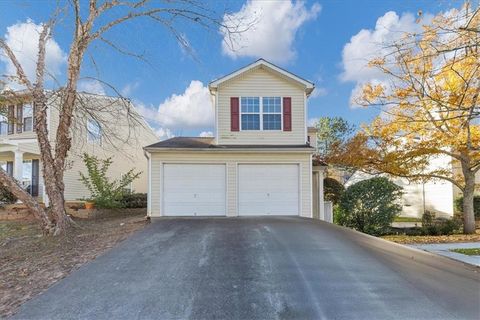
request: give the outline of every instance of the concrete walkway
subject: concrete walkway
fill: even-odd
[[[449,243],[433,244],[411,245],[412,247],[451,258],[460,261],[473,265],[480,266],[480,256],[471,256],[458,253],[450,251],[452,249],[480,248],[480,242],[472,242],[470,243]]]

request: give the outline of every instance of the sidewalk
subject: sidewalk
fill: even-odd
[[[450,251],[448,250],[455,249],[476,248],[480,247],[480,242],[471,242],[469,243],[452,243],[432,244],[410,245],[412,247],[423,250],[429,252],[441,255],[457,260],[470,264],[475,265],[480,267],[480,256],[471,256],[458,253]]]

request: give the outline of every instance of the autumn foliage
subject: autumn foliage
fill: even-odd
[[[340,164],[370,172],[385,172],[395,176],[404,177],[412,181],[421,181],[439,179],[450,181],[464,193],[464,231],[472,234],[475,230],[473,211],[473,197],[475,190],[475,174],[480,170],[480,108],[479,104],[480,84],[480,14],[478,8],[473,9],[467,4],[460,9],[439,15],[423,27],[423,32],[419,34],[407,33],[398,41],[384,44],[390,53],[386,56],[376,58],[369,62],[369,67],[379,69],[388,80],[378,83],[369,83],[364,86],[362,92],[356,99],[356,103],[362,106],[380,108],[380,115],[369,124],[364,126],[356,136],[344,144],[337,144],[327,160],[331,163]]]

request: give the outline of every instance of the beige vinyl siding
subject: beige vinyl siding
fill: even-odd
[[[132,168],[143,173],[132,183],[132,187],[135,192],[147,193],[148,187],[148,163],[143,151],[143,147],[158,141],[155,134],[142,119],[138,118],[138,122],[126,122],[126,115],[121,110],[125,109],[123,105],[119,105],[120,102],[115,102],[116,98],[90,95],[93,101],[104,106],[104,111],[98,115],[102,123],[108,124],[107,128],[101,129],[110,139],[102,139],[101,144],[87,141],[87,116],[81,112],[77,112],[72,128],[72,146],[67,159],[68,164],[64,177],[66,200],[74,200],[91,196],[80,180],[79,172],[87,172],[81,157],[85,152],[103,159],[112,157],[113,162],[108,173],[111,178],[118,178]],[[50,135],[50,141],[55,144],[55,133],[58,126],[58,120],[59,112],[57,104],[53,103],[48,112]]]
[[[157,217],[162,216],[161,208],[162,198],[161,200],[162,188],[162,174],[161,170],[164,163],[187,163],[191,164],[202,163],[219,163],[226,164],[227,172],[227,216],[238,216],[237,208],[238,164],[247,163],[263,164],[276,163],[287,163],[298,164],[300,167],[300,215],[304,217],[311,217],[311,178],[310,153],[263,152],[259,151],[245,152],[227,152],[177,151],[175,152],[160,152],[151,154],[152,159],[151,217]]]
[[[305,116],[305,92],[302,86],[263,68],[257,68],[248,71],[234,78],[219,85],[217,106],[218,110],[218,144],[240,144],[273,145],[298,145],[306,143]],[[268,97],[275,96],[292,98],[292,131],[244,131],[232,132],[230,129],[230,97],[241,97],[244,96],[263,96]]]
[[[18,148],[20,151],[37,155],[37,159],[38,158],[40,157],[38,156],[40,152],[39,149],[38,142],[34,141],[36,142],[20,143],[19,142]]]

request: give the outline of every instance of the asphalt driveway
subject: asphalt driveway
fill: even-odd
[[[19,319],[345,319],[478,319],[480,315],[480,285],[478,269],[446,258],[393,244],[325,223],[301,218],[257,218],[163,219],[156,221],[115,248],[58,283],[43,294],[23,305],[15,317]]]

